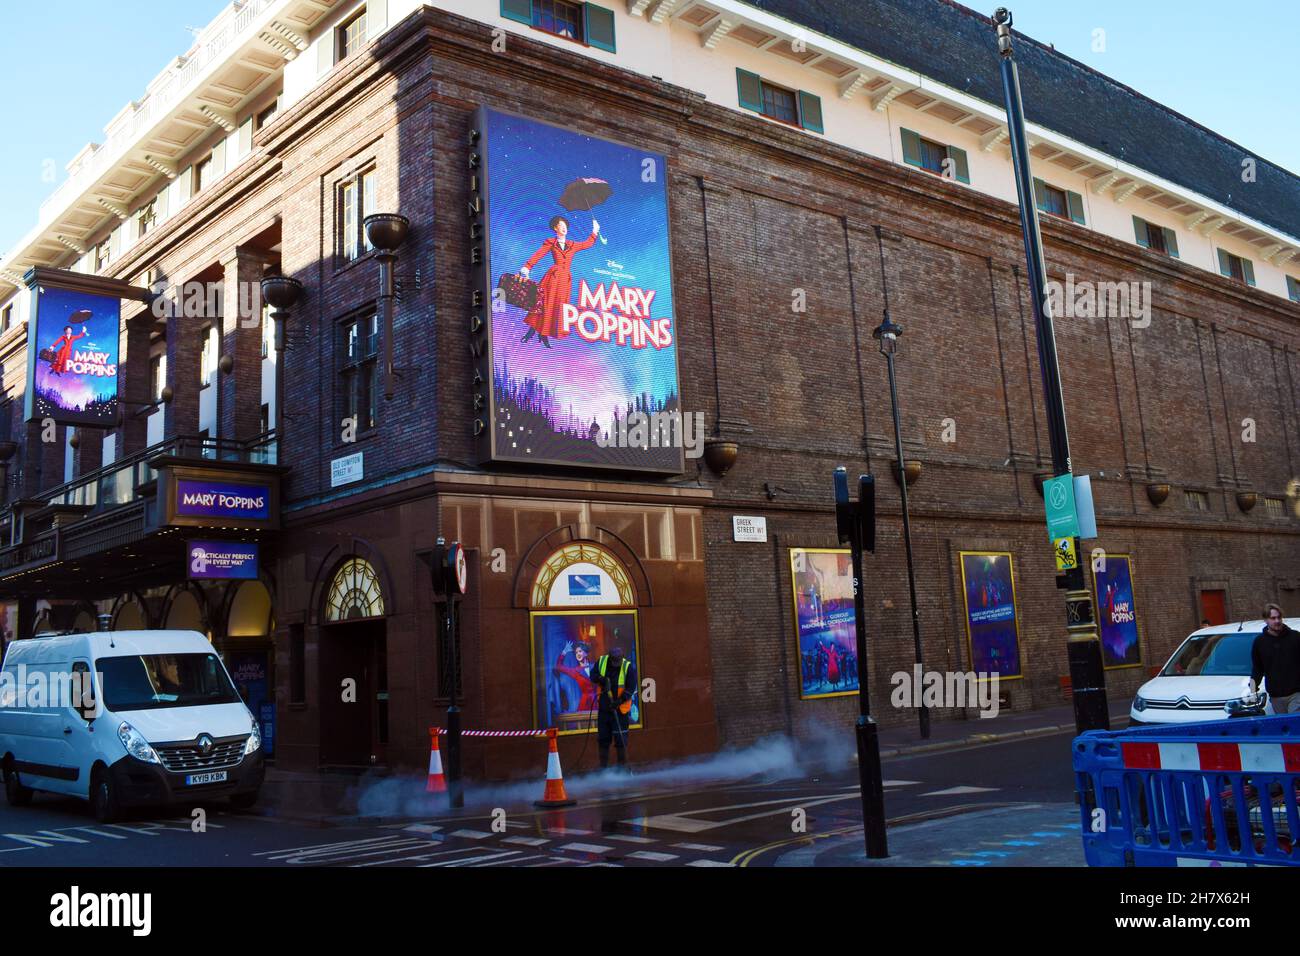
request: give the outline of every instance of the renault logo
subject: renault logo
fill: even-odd
[[[197,748],[201,755],[206,756],[210,754],[214,744],[213,739],[208,733],[202,733],[196,738]]]

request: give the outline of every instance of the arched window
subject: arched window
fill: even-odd
[[[621,562],[605,548],[590,542],[575,542],[562,547],[549,556],[539,570],[535,579],[531,599],[532,607],[597,606],[634,606],[636,602],[634,589]]]
[[[325,615],[327,623],[379,617],[385,614],[384,601],[379,578],[373,566],[362,558],[353,557],[345,561],[338,569],[331,584],[326,598]]]

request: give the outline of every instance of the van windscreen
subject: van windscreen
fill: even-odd
[[[240,702],[240,698],[215,654],[189,653],[109,657],[96,659],[96,668],[102,676],[102,693],[104,706],[111,711],[124,711]]]

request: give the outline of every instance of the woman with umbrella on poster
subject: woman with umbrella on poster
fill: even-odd
[[[73,335],[73,327],[70,323],[65,328],[62,336],[53,342],[47,351],[49,354],[50,370],[52,374],[60,375],[68,371],[68,365],[70,360],[74,342],[88,334],[88,328],[84,323],[92,316],[91,310],[82,310],[72,313],[71,320],[82,322],[82,333]]]
[[[565,217],[556,215],[548,223],[555,236],[546,239],[518,272],[523,279],[528,279],[530,270],[547,254],[555,260],[538,284],[536,300],[523,320],[530,328],[521,341],[527,342],[536,333],[543,347],[550,348],[548,336],[563,336],[562,307],[569,303],[572,292],[571,264],[575,254],[594,245],[599,234],[600,225],[593,217],[590,237],[581,241],[568,240],[569,222]],[[570,183],[560,196],[559,204],[568,211],[583,209],[590,212],[592,207],[606,201],[612,191],[607,181],[593,178],[581,178]]]

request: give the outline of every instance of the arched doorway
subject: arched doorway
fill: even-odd
[[[180,586],[174,589],[166,606],[163,628],[169,630],[192,630],[210,637],[204,608],[201,602],[201,592],[188,586]]]
[[[321,765],[364,766],[386,763],[389,735],[386,636],[386,601],[377,567],[363,557],[353,555],[343,559],[334,572],[324,593],[320,649],[321,703]]]
[[[574,541],[554,550],[539,566],[530,591],[530,633],[533,668],[534,725],[540,729],[556,727],[561,734],[590,732],[595,729],[594,690],[588,676],[601,656],[618,647],[641,673],[641,663],[637,595],[627,568],[612,551],[592,541]],[[635,701],[629,729],[642,728],[644,721],[639,700]]]
[[[221,640],[222,656],[238,691],[251,712],[258,718],[266,757],[273,757],[275,750],[275,688],[272,597],[266,586],[260,579],[234,583],[227,595],[225,632]]]
[[[135,595],[127,595],[120,599],[113,613],[112,630],[119,631],[145,630],[150,628],[148,616],[144,607]]]

